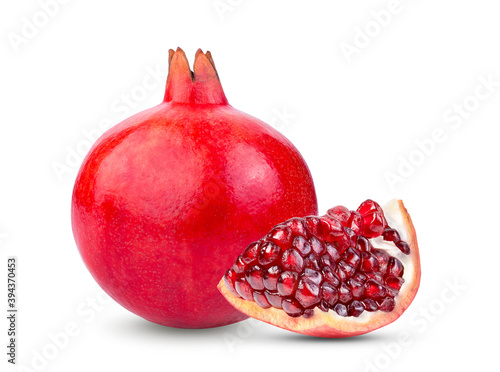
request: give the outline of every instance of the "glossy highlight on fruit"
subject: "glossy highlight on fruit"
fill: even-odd
[[[149,321],[168,326],[187,328],[204,328],[226,325],[245,319],[246,315],[233,308],[217,290],[217,282],[244,246],[257,239],[279,222],[295,216],[317,214],[317,202],[312,178],[305,161],[295,147],[281,134],[265,123],[230,106],[223,92],[211,54],[197,50],[192,72],[184,52],[178,49],[169,51],[169,72],[164,101],[157,106],[132,116],[109,130],[96,142],[84,160],[76,180],[72,200],[72,226],[78,249],[89,271],[101,287],[121,305]],[[241,293],[246,293],[249,285],[262,286],[263,276],[256,269],[238,284]],[[262,261],[273,260],[273,245],[257,257]],[[257,251],[249,249],[240,265],[256,258]]]
[[[227,270],[218,287],[232,305],[249,316],[295,332],[322,337],[349,337],[369,332],[395,321],[411,303],[417,292],[420,280],[420,259],[414,227],[402,201],[393,200],[383,208],[371,200],[366,200],[353,212],[342,206],[333,207],[322,217],[311,216],[291,219],[275,226],[266,236],[251,244],[243,254],[250,248],[254,254],[241,261],[241,255],[232,267]],[[270,259],[263,262],[255,259],[270,244],[274,244],[277,248]]]

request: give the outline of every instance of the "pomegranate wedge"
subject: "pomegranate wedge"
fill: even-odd
[[[218,285],[219,290],[232,306],[248,316],[291,331],[312,336],[336,338],[349,337],[367,333],[393,322],[405,311],[416,295],[420,281],[420,261],[416,234],[410,217],[401,200],[393,200],[382,208],[374,201],[366,200],[355,212],[341,206],[330,209],[326,215],[321,217],[312,216],[291,219],[274,227],[265,237],[249,245],[228,270]]]

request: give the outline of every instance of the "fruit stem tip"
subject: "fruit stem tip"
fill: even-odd
[[[178,47],[176,51],[169,49],[169,69],[165,97],[166,102],[201,104],[226,104],[228,103],[222,88],[220,81],[211,53],[208,50],[205,54],[200,48],[196,51],[193,67],[193,71],[191,71],[187,58],[183,50]]]

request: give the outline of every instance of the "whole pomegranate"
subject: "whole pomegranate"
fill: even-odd
[[[226,325],[245,319],[246,315],[233,308],[217,290],[217,282],[244,247],[261,236],[277,223],[295,216],[317,214],[317,203],[313,182],[306,163],[297,150],[284,136],[263,122],[231,107],[224,94],[210,52],[197,51],[192,73],[183,50],[169,51],[169,71],[164,102],[157,106],[132,116],[109,130],[96,142],[84,160],[76,180],[72,200],[72,225],[76,242],[84,262],[99,285],[122,306],[145,319],[162,325],[186,328],[204,328]]]

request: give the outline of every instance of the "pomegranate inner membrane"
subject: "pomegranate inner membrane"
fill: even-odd
[[[381,207],[373,200],[366,200],[353,212],[342,206],[331,208],[324,217],[310,216],[303,218],[293,218],[276,226],[263,238],[249,245],[224,276],[225,285],[234,295],[257,303],[262,308],[276,307],[283,310],[291,317],[311,317],[317,309],[326,312],[332,310],[340,316],[359,317],[362,313],[378,311],[391,312],[395,307],[398,295],[405,283],[405,270],[412,270],[411,265],[404,266],[410,253],[410,247],[405,241],[404,231],[400,229],[401,221],[388,221]]]

